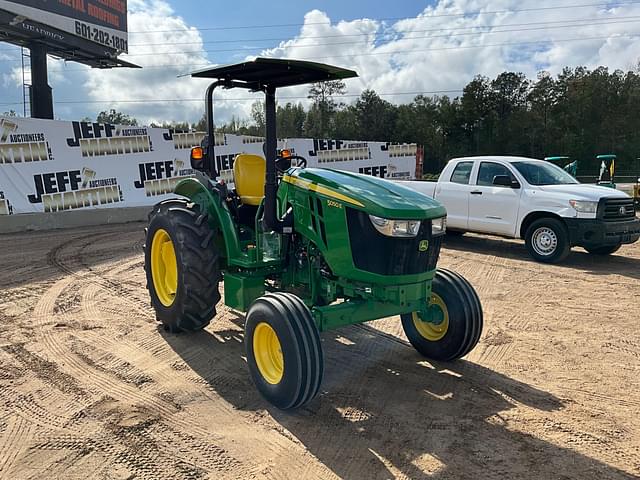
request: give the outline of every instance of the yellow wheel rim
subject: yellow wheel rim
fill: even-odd
[[[284,361],[280,342],[276,333],[270,325],[262,321],[256,326],[253,337],[253,351],[257,366],[263,378],[269,383],[274,385],[279,383],[282,379],[284,371]]]
[[[161,303],[167,307],[171,306],[174,302],[178,284],[177,263],[174,246],[169,234],[163,229],[159,229],[155,233],[152,240],[151,249],[151,269],[154,289],[157,296]]]
[[[422,321],[416,312],[412,313],[413,322],[415,327],[422,337],[429,341],[433,341],[433,342],[441,340],[447,333],[449,325],[449,313],[445,303],[439,295],[432,293],[430,305],[439,307],[442,311],[444,317],[442,322],[438,325],[431,323]]]

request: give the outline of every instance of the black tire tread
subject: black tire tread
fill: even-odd
[[[297,409],[308,403],[318,394],[323,379],[324,362],[319,333],[309,309],[300,298],[292,294],[283,292],[276,292],[266,294],[256,300],[253,304],[262,303],[268,304],[273,311],[277,311],[284,319],[295,342],[295,347],[299,351],[300,369],[300,377],[295,394],[291,396],[287,403],[280,403],[277,407],[283,410]],[[252,348],[247,343],[246,348]]]
[[[460,357],[467,355],[478,343],[482,333],[484,321],[482,307],[478,295],[468,280],[458,273],[447,269],[439,269],[440,272],[448,274],[452,277],[457,278],[461,289],[465,291],[466,299],[471,305],[470,309],[470,313],[476,317],[472,320],[473,327],[473,333],[466,344]]]
[[[298,321],[305,332],[305,336],[308,341],[310,365],[313,367],[310,376],[311,381],[309,385],[309,389],[300,398],[297,403],[301,405],[309,401],[316,396],[319,390],[323,376],[323,371],[324,365],[319,333],[310,311],[301,299],[295,295],[283,292],[282,296],[289,299],[294,310],[293,315]],[[301,318],[305,318],[304,322]]]
[[[463,318],[453,320],[464,322],[463,326],[464,334],[462,340],[454,346],[452,350],[433,358],[437,360],[450,361],[463,357],[472,351],[479,341],[483,328],[483,314],[481,304],[477,294],[470,283],[458,273],[445,269],[437,269],[434,281],[435,285],[444,284],[455,293],[458,305],[462,308]],[[406,314],[401,316],[403,327],[411,344],[423,355],[430,359],[427,345],[429,345],[428,341],[414,336],[411,331],[411,327],[413,320],[411,314]]]
[[[172,332],[185,331],[197,331],[205,328],[216,314],[216,305],[221,299],[218,286],[219,276],[219,253],[212,243],[215,233],[205,221],[208,217],[207,213],[201,212],[199,205],[183,199],[170,199],[157,203],[149,215],[150,225],[160,217],[164,217],[171,226],[172,233],[177,237],[174,241],[174,246],[179,263],[179,269],[182,279],[177,289],[182,289],[182,297],[177,315],[168,315],[154,304],[152,294],[152,304],[156,309],[157,318]],[[152,291],[150,271],[145,260],[145,268],[147,272],[147,288]],[[146,244],[150,248],[152,239],[147,237]]]

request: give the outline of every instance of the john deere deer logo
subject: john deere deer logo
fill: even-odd
[[[419,244],[419,250],[420,252],[424,252],[428,250],[429,245],[429,241],[427,240],[421,240]]]

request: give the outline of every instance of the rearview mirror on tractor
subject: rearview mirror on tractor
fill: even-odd
[[[199,171],[204,171],[204,149],[201,147],[195,147],[191,149],[190,158],[191,169],[192,168]]]
[[[516,189],[521,187],[517,180],[513,179],[508,175],[496,175],[493,179],[493,185],[498,186],[503,186]]]

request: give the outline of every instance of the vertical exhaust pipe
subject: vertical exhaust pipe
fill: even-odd
[[[276,114],[275,87],[268,86],[265,91],[266,96],[265,100],[266,140],[266,172],[265,185],[264,214],[263,223],[265,231],[271,231],[282,232],[282,223],[277,216],[277,182],[276,169],[275,165],[277,153]]]

